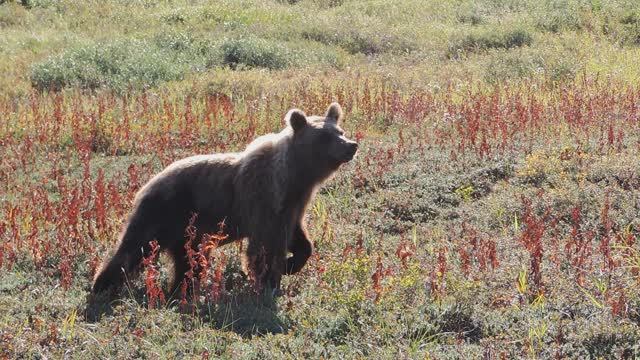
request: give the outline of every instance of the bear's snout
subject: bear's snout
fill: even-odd
[[[358,149],[358,145],[356,142],[350,141],[348,142],[347,143],[347,149],[345,158],[345,162],[352,160],[355,155],[356,154]]]
[[[351,142],[348,144],[351,152],[355,155],[355,154],[357,151],[358,147],[358,143],[354,142]]]

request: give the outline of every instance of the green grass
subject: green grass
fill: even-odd
[[[125,41],[110,43],[101,43],[69,49],[59,56],[50,58],[34,65],[30,77],[33,87],[39,90],[59,90],[65,87],[78,87],[88,89],[96,89],[104,87],[116,90],[123,91],[129,88],[143,88],[154,87],[163,82],[181,80],[190,68],[186,56],[176,52],[184,50],[188,43],[182,43],[178,41],[163,43],[158,46],[142,41]]]
[[[86,357],[113,358],[303,358],[604,358],[640,355],[640,294],[631,265],[637,261],[638,246],[624,241],[640,234],[637,104],[631,103],[640,79],[640,4],[631,0],[455,0],[306,0],[140,1],[0,0],[0,157],[0,259],[10,259],[10,250],[19,247],[13,268],[0,267],[0,358]],[[285,296],[275,299],[256,295],[240,273],[239,248],[230,246],[215,253],[228,256],[224,267],[225,299],[184,311],[176,302],[150,310],[142,279],[136,279],[115,303],[86,308],[93,261],[111,248],[130,208],[135,168],[141,184],[171,161],[195,153],[241,150],[254,136],[281,129],[283,115],[293,106],[318,115],[333,100],[341,100],[346,112],[345,128],[351,137],[362,136],[360,155],[323,188],[306,215],[317,254],[301,274],[285,278]],[[542,267],[544,296],[537,292],[529,272],[530,254],[519,241],[524,229],[522,195],[534,200],[534,212],[541,217],[547,208],[558,215],[558,232],[546,232]],[[564,257],[571,234],[572,209],[582,208],[583,237],[591,237],[589,271],[581,286],[575,280],[577,266]],[[476,118],[483,123],[474,146],[486,137],[519,134],[500,150],[483,157],[459,145],[470,138],[459,131]],[[612,249],[619,264],[615,271],[602,270],[600,248],[604,199],[611,202]],[[105,229],[97,231],[94,213],[98,171],[104,172],[109,210]],[[70,289],[62,289],[61,248],[74,250]],[[495,270],[481,259],[489,248],[485,240],[493,240],[500,264]],[[516,116],[523,106],[537,106],[542,117]],[[517,124],[541,123],[526,135],[518,133]],[[615,300],[626,304],[625,314],[612,314]],[[586,127],[567,123],[570,116],[592,122]],[[469,252],[471,273],[463,272],[464,250]],[[77,214],[79,235],[73,235],[72,211]],[[71,207],[74,197],[86,199],[77,210]],[[166,284],[169,272],[163,266],[160,279]],[[384,273],[376,287],[373,275]],[[504,117],[521,123],[499,123]]]
[[[480,52],[486,51],[492,49],[510,49],[532,45],[533,39],[529,32],[521,29],[504,32],[495,32],[495,28],[490,30],[476,34],[470,34],[458,39],[453,39],[447,55],[451,58],[458,58],[469,53]]]
[[[400,64],[413,79],[425,85],[447,79],[486,78],[490,82],[504,78],[533,76],[531,71],[512,69],[531,65],[513,63],[508,52],[524,47],[540,54],[535,62],[547,64],[555,58],[594,57],[592,49],[610,45],[620,47],[632,57],[638,55],[638,5],[633,2],[555,1],[535,2],[485,1],[470,3],[405,1],[394,3],[375,1],[318,1],[308,0],[292,2],[221,1],[214,5],[203,2],[129,3],[116,1],[80,3],[62,0],[58,1],[31,1],[27,7],[13,0],[0,5],[0,26],[4,34],[0,46],[3,93],[10,96],[25,96],[33,86],[38,89],[53,89],[64,87],[104,88],[117,90],[154,88],[164,84],[189,83],[223,67],[262,68],[277,71],[312,67],[342,70],[356,66],[376,65],[391,71]],[[504,75],[489,73],[485,65],[488,60],[505,63]],[[615,70],[621,62],[608,60],[601,71],[623,77],[628,75]],[[561,43],[551,51],[547,50],[551,42]],[[463,55],[464,61],[451,62]]]

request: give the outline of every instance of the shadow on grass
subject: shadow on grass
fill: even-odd
[[[199,318],[213,327],[221,330],[232,331],[244,337],[250,338],[256,336],[261,336],[269,333],[274,334],[283,333],[287,333],[289,327],[288,322],[278,310],[276,299],[269,291],[258,295],[253,291],[242,294],[236,294],[222,301],[215,303],[208,303],[202,304],[199,308]]]
[[[226,292],[219,301],[204,301],[181,303],[180,298],[169,298],[166,305],[162,306],[161,310],[177,312],[190,319],[189,323],[197,323],[224,331],[232,331],[246,338],[268,334],[287,333],[289,327],[287,319],[278,311],[277,298],[270,289],[258,293],[247,283],[239,288]],[[88,294],[84,313],[84,320],[90,323],[98,322],[105,317],[116,316],[115,308],[124,301],[131,300],[140,308],[147,308],[148,302],[144,287],[128,287],[118,293]]]

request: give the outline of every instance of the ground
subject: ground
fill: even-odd
[[[632,358],[640,355],[640,247],[640,93],[636,60],[640,54],[640,7],[633,2],[563,1],[264,1],[83,2],[34,0],[24,2],[0,1],[0,110],[0,357],[197,358]],[[345,111],[344,128],[361,143],[359,155],[322,189],[306,215],[317,252],[300,275],[285,277],[283,297],[262,296],[242,275],[238,245],[212,250],[208,257],[193,253],[194,264],[208,269],[196,297],[162,294],[169,276],[165,257],[147,258],[142,276],[131,281],[115,302],[87,301],[91,278],[97,266],[116,241],[138,187],[172,161],[191,154],[240,150],[256,136],[281,129],[284,114],[293,106],[320,115],[331,101],[340,101]]]

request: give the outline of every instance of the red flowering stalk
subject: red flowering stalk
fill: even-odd
[[[158,281],[160,273],[158,269],[157,260],[160,246],[155,239],[149,243],[150,245],[151,251],[148,257],[143,257],[143,265],[146,270],[145,283],[148,300],[148,305],[150,309],[156,308],[157,304],[164,305],[166,301],[164,294],[160,286]]]

